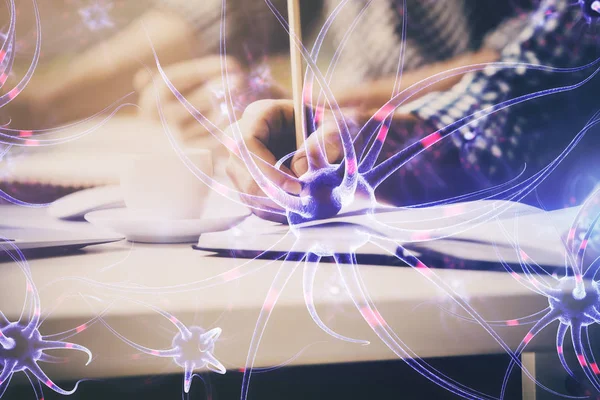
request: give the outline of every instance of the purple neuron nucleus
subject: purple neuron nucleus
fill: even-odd
[[[184,390],[187,394],[190,388],[192,375],[194,370],[207,368],[212,371],[221,374],[225,374],[227,369],[216,359],[213,353],[216,342],[221,333],[221,329],[217,328],[207,331],[200,327],[194,326],[189,328],[189,332],[179,332],[174,338],[172,344],[177,354],[173,356],[174,362],[184,369]]]
[[[88,355],[88,365],[92,358],[92,354],[87,348],[73,343],[48,339],[41,335],[37,326],[27,322],[9,322],[5,319],[0,325],[0,364],[2,364],[2,371],[0,375],[0,397],[2,397],[14,374],[18,372],[23,372],[28,376],[39,399],[43,399],[40,386],[33,383],[38,382],[58,393],[66,395],[73,394],[77,389],[77,385],[70,391],[65,390],[56,385],[42,370],[39,363],[57,363],[64,362],[64,359],[47,354],[46,351],[59,349],[83,351]]]
[[[105,321],[100,320],[109,330],[124,342],[145,354],[156,357],[167,358],[171,358],[176,364],[184,369],[184,393],[189,393],[195,370],[206,369],[221,374],[226,374],[226,369],[223,365],[214,355],[214,351],[215,345],[222,332],[221,328],[215,328],[207,330],[197,326],[188,327],[185,325],[174,316],[164,311],[151,306],[148,306],[169,320],[178,330],[172,341],[170,349],[161,350],[149,348],[141,345],[127,338],[118,332]]]
[[[288,212],[288,219],[291,225],[293,225],[315,219],[321,219],[331,217],[337,215],[342,208],[343,202],[340,186],[343,179],[343,170],[334,166],[331,166],[314,171],[309,172],[301,177],[302,185],[301,198],[310,199],[305,206],[305,211],[308,217],[299,214],[292,211]]]
[[[566,273],[560,278],[556,274],[550,275],[522,250],[515,244],[519,254],[520,266],[524,275],[517,274],[508,264],[501,260],[504,266],[518,282],[535,292],[547,297],[549,306],[537,314],[542,314],[522,340],[515,353],[518,357],[536,335],[553,322],[559,321],[556,339],[556,348],[559,359],[566,372],[574,376],[565,358],[564,341],[570,328],[571,340],[578,362],[586,377],[596,390],[600,391],[600,369],[595,359],[588,337],[588,326],[600,323],[600,288],[597,280],[600,269],[599,258],[585,257],[589,242],[600,220],[600,213],[597,213],[590,224],[586,220],[591,210],[597,209],[597,200],[600,196],[600,190],[596,190],[584,203],[567,235],[566,246]],[[516,362],[512,361],[505,375],[502,392],[503,393]],[[581,228],[580,223],[586,223],[585,233],[580,241],[575,238],[575,233]],[[505,325],[510,326],[519,325],[516,320],[508,320]]]
[[[40,363],[65,363],[66,359],[48,354],[47,350],[73,350],[84,352],[88,357],[87,365],[92,361],[92,353],[86,347],[65,340],[78,334],[87,329],[99,319],[97,317],[72,329],[59,333],[47,335],[41,335],[40,327],[44,321],[41,317],[41,308],[39,295],[32,279],[29,267],[23,255],[17,247],[10,243],[0,241],[1,247],[18,265],[25,274],[26,282],[26,294],[23,308],[19,320],[11,322],[0,310],[0,364],[2,368],[0,375],[0,398],[3,396],[12,378],[15,373],[22,372],[27,376],[38,399],[43,399],[42,384],[60,394],[69,395],[76,391],[80,382],[76,383],[73,389],[69,391],[61,388],[52,381],[41,368]]]

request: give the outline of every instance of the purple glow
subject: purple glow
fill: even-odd
[[[119,333],[107,323],[103,320],[101,320],[104,325],[121,340],[142,353],[156,357],[167,358],[171,358],[176,364],[184,369],[184,381],[183,390],[185,394],[189,393],[195,370],[205,369],[221,374],[226,374],[226,368],[218,360],[214,355],[214,351],[215,345],[221,334],[222,330],[218,328],[207,330],[197,326],[187,327],[174,316],[166,312],[151,306],[149,307],[166,318],[179,330],[172,340],[171,347],[165,350],[154,349],[146,347],[132,341]]]
[[[115,25],[110,16],[110,12],[113,7],[113,4],[109,2],[100,2],[81,8],[78,12],[84,24],[92,31],[96,31],[113,28]]]

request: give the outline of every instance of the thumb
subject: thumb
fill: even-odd
[[[292,159],[291,166],[292,171],[298,176],[305,174],[309,170],[309,166],[317,169],[326,167],[331,163],[339,162],[343,156],[343,151],[339,134],[337,127],[334,123],[325,123],[308,137],[304,144],[296,153]]]
[[[133,85],[136,90],[141,90],[150,82],[152,73],[149,71],[145,69],[140,69],[134,76],[133,81]]]

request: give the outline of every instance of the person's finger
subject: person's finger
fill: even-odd
[[[301,192],[301,186],[293,172],[283,165],[278,169],[273,168],[277,160],[269,149],[264,146],[263,142],[256,138],[247,136],[244,140],[250,153],[252,153],[254,162],[266,178],[278,187],[290,193],[297,194]],[[261,191],[258,185],[252,178],[251,190],[246,189],[246,193],[260,195]],[[244,167],[247,171],[249,167],[244,164]]]
[[[145,89],[147,85],[151,83],[153,75],[153,71],[149,69],[143,68],[134,74],[133,82],[134,90],[141,91]]]
[[[206,80],[214,78],[216,76],[220,76],[221,70],[220,56],[208,56],[181,62],[163,67],[163,70],[173,84],[189,84],[190,81],[198,81],[200,78],[201,83]],[[142,69],[134,75],[134,87],[139,90],[151,83],[151,79],[157,71],[149,69]],[[239,68],[239,63],[232,58],[227,58],[228,71],[232,71]]]
[[[302,147],[296,153],[292,159],[291,166],[292,171],[299,177],[308,171],[309,165],[314,168],[321,168],[326,166],[325,162],[329,164],[339,162],[343,156],[343,149],[338,127],[333,120],[328,119],[313,133],[308,137]]]
[[[281,166],[280,171],[269,167],[265,164],[275,165],[277,161],[275,154],[286,147],[282,142],[287,142],[292,150],[295,141],[294,130],[294,112],[292,103],[285,100],[262,100],[254,103],[247,107],[237,125],[242,133],[247,148],[254,156],[255,163],[269,180],[279,187],[291,193],[299,193],[301,189],[294,173],[285,166]]]
[[[203,85],[208,81],[216,78],[220,78],[222,69],[221,60],[220,56],[209,56],[171,65],[164,68],[164,73],[172,84],[182,93],[187,91],[197,86]],[[134,86],[137,90],[141,90],[152,83],[151,76],[147,70],[140,70],[134,78]],[[241,66],[234,58],[228,57],[227,59],[227,69],[229,74],[239,74],[243,71]],[[171,91],[166,84],[158,88],[160,96],[164,96]],[[162,80],[161,75],[155,75],[161,82]]]
[[[251,211],[260,218],[282,223],[286,223],[287,219],[283,213],[283,210],[267,197],[263,193],[247,171],[243,163],[236,158],[231,159],[227,166],[226,171],[227,174],[236,188],[241,192],[253,196],[257,196],[253,199],[246,196],[241,196],[241,200],[248,205]],[[270,213],[268,210],[274,210]]]
[[[284,136],[294,133],[294,109],[293,102],[289,100],[259,100],[247,106],[239,122],[240,128],[245,135],[254,137],[262,141],[266,147],[270,140],[289,139]]]
[[[279,170],[273,167],[277,161],[273,151],[273,144],[283,141],[291,141],[293,147],[293,104],[288,101],[265,100],[251,104],[246,110],[236,126],[228,127],[228,134],[233,137],[231,130],[240,128],[244,142],[248,150],[253,156],[253,161],[267,179],[277,186],[290,193],[296,194],[300,192],[301,186],[291,171],[283,165]],[[249,171],[249,166],[244,164],[236,154],[231,154],[227,169],[235,185],[241,192],[258,196],[266,196],[252,177]]]
[[[139,114],[144,117],[149,118],[157,118],[157,105],[156,94],[153,87],[147,87],[140,92],[138,99]]]
[[[174,98],[171,98],[167,101],[163,102],[163,109],[165,114],[169,119],[171,121],[183,126],[186,121],[195,121],[193,114],[178,100]],[[197,111],[205,117],[208,118],[212,110],[213,112],[214,105],[211,100],[209,91],[203,88],[199,88],[188,96],[186,98],[196,111]]]
[[[257,209],[253,209],[252,212],[260,218],[263,219],[283,224],[287,224],[287,218],[285,214],[276,213],[272,213],[270,212]]]

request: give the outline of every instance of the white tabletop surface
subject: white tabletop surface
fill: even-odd
[[[168,349],[177,330],[166,318],[135,300],[156,306],[174,315],[188,326],[221,327],[223,332],[215,350],[216,357],[229,369],[243,368],[257,317],[274,276],[283,263],[258,260],[250,262],[258,271],[225,284],[197,290],[191,285],[184,290],[138,294],[95,285],[89,281],[160,287],[191,283],[231,270],[248,260],[212,257],[210,253],[192,250],[191,245],[153,245],[122,242],[91,247],[78,253],[65,256],[30,260],[29,264],[41,298],[43,315],[47,317],[41,328],[43,335],[71,329],[97,315],[112,301],[116,299],[105,318],[112,327],[136,343],[155,349]],[[319,267],[315,289],[315,304],[324,321],[338,333],[355,338],[369,340],[372,344],[365,346],[335,340],[319,329],[307,313],[302,290],[302,270],[298,269],[283,292],[269,322],[256,359],[256,366],[263,367],[281,364],[293,358],[293,365],[384,360],[397,358],[374,334],[339,285],[335,265],[323,262]],[[360,270],[372,298],[383,316],[402,340],[421,357],[468,355],[503,352],[500,346],[478,325],[456,317],[452,312],[463,314],[452,300],[416,271],[406,267],[361,266]],[[74,352],[62,352],[71,357],[69,363],[43,366],[54,379],[124,376],[182,372],[172,360],[143,355],[118,339],[101,324],[97,324],[69,340],[88,347],[94,354],[94,362],[84,367],[85,355]],[[547,300],[522,286],[507,273],[451,270],[436,270],[437,274],[466,298],[483,317],[490,320],[513,319],[547,308]],[[24,275],[14,263],[0,263],[0,302],[2,310],[11,321],[17,319],[21,311],[25,289]],[[527,333],[527,326],[495,328],[513,350]],[[548,328],[530,344],[532,350],[553,346],[555,330]],[[27,210],[2,207],[0,213],[4,218],[40,214]],[[29,223],[42,220],[33,217]]]

